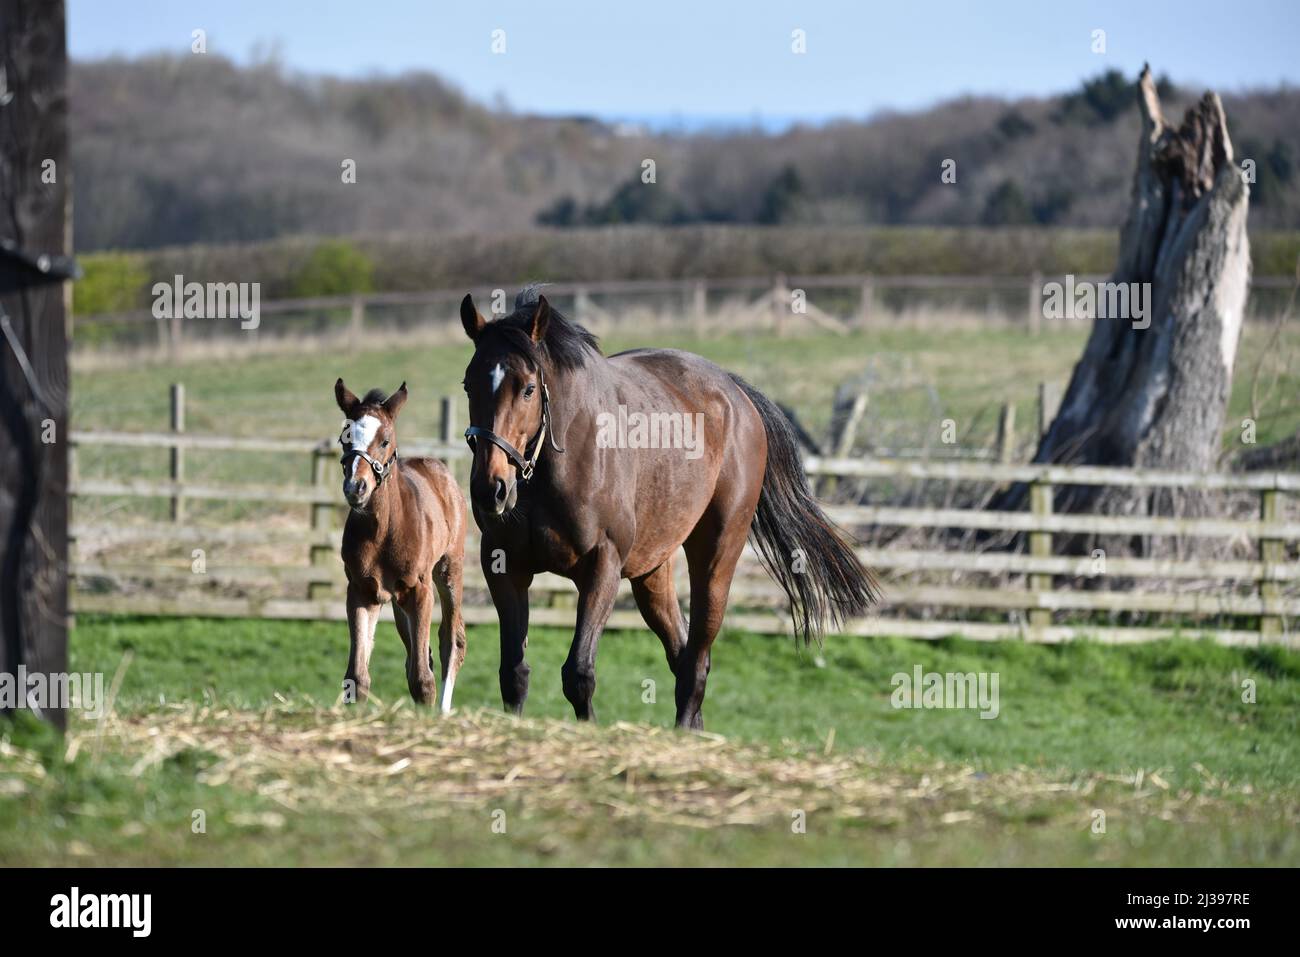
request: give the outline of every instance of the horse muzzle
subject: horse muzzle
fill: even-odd
[[[475,483],[471,491],[477,506],[483,513],[500,516],[512,510],[517,503],[518,493],[518,481],[512,476],[496,477],[488,476],[482,481]]]
[[[361,510],[366,506],[373,490],[368,482],[364,478],[356,480],[348,479],[343,482],[343,493],[346,501],[351,508]]]

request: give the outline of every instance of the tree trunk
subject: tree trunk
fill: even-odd
[[[1092,331],[1059,408],[1032,461],[1038,463],[1074,463],[1202,472],[1216,468],[1249,282],[1250,262],[1246,229],[1248,189],[1234,161],[1221,102],[1216,94],[1207,92],[1176,129],[1164,120],[1149,68],[1144,68],[1138,83],[1142,130],[1129,212],[1121,236],[1119,260],[1110,282],[1118,284],[1145,284],[1146,297],[1113,300],[1099,293]],[[1055,510],[1139,515],[1189,505],[1124,489],[1069,486],[1057,490]],[[1022,508],[1028,490],[1015,486],[995,502],[995,507]],[[1135,307],[1145,300],[1145,315]]]
[[[67,145],[67,68],[63,0],[0,0],[0,179],[0,672],[59,674],[67,671],[67,372],[66,284],[70,187]],[[62,726],[63,711],[47,708],[42,715]]]

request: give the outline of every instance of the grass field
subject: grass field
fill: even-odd
[[[964,327],[873,329],[840,336],[817,330],[782,339],[769,331],[705,334],[678,329],[616,329],[602,340],[606,353],[647,345],[688,349],[743,375],[775,399],[791,406],[816,433],[828,424],[836,386],[849,377],[870,372],[874,420],[888,418],[892,425],[911,425],[914,443],[938,435],[942,418],[953,417],[972,442],[989,441],[996,430],[996,409],[1004,402],[1016,403],[1018,422],[1031,423],[1040,380],[1064,386],[1086,338],[1085,324],[1026,335],[1023,329]],[[168,426],[167,390],[169,382],[184,381],[187,389],[187,427],[194,432],[287,437],[328,436],[337,430],[339,415],[333,401],[333,382],[342,375],[355,391],[375,386],[390,390],[407,380],[413,396],[401,419],[407,435],[436,435],[439,396],[451,395],[463,405],[461,379],[472,350],[466,340],[445,343],[356,350],[305,351],[291,355],[269,355],[95,369],[74,374],[73,421],[82,429],[165,430]],[[1251,324],[1243,334],[1228,421],[1249,413],[1252,375],[1263,353],[1271,360],[1263,385],[1280,373],[1260,417],[1258,441],[1265,444],[1300,427],[1300,361],[1289,361],[1300,352],[1300,331],[1293,323],[1279,342],[1271,341],[1271,326]]]
[[[26,723],[13,729],[0,755],[0,859],[8,863],[835,864],[1300,864],[1300,653],[1275,648],[1231,649],[1187,641],[1128,647],[830,638],[820,655],[775,639],[726,632],[716,646],[703,737],[671,731],[672,691],[659,643],[645,633],[607,635],[599,656],[598,728],[573,723],[558,677],[569,637],[551,630],[531,635],[532,692],[523,722],[499,714],[494,629],[473,628],[454,715],[443,720],[406,703],[400,645],[392,625],[381,625],[374,662],[376,706],[333,709],[347,648],[343,625],[319,623],[82,618],[73,634],[73,669],[114,673],[130,652],[111,721],[77,720],[65,745]],[[894,709],[890,676],[917,666],[936,672],[998,672],[1001,713],[985,721],[974,711]],[[195,809],[206,814],[206,834],[190,831]],[[1241,700],[1246,680],[1255,682],[1255,703]],[[806,834],[791,830],[798,811],[806,815]],[[1092,831],[1098,811],[1105,813],[1105,833]]]

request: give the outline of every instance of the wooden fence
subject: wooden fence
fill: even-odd
[[[590,323],[611,319],[615,311],[631,303],[653,297],[687,325],[715,319],[724,304],[751,328],[760,322],[781,332],[804,323],[835,332],[871,326],[886,311],[881,307],[891,293],[955,294],[972,292],[986,297],[986,314],[1022,319],[1026,329],[1035,334],[1044,327],[1043,284],[1065,278],[1037,274],[1022,276],[835,275],[631,280],[549,284],[546,295],[566,307],[579,322]],[[355,342],[363,341],[376,311],[397,308],[417,308],[446,320],[447,327],[458,330],[457,306],[466,288],[408,292],[373,293],[265,301],[260,304],[261,317],[336,314],[347,319],[329,334]],[[232,336],[241,329],[238,321],[159,319],[145,309],[128,312],[75,317],[76,327],[114,324],[156,326],[156,349],[177,359],[183,356],[187,343],[186,328],[224,329]],[[1290,289],[1294,281],[1288,277],[1254,277],[1251,291]],[[512,297],[513,283],[494,287],[476,286],[470,289],[481,304],[491,303],[495,292]],[[1101,275],[1078,275],[1076,282],[1101,282],[1109,278]],[[245,333],[253,340],[264,332],[274,335],[273,324]],[[819,296],[833,296],[834,304],[823,308],[816,303]],[[794,292],[804,292],[804,300],[796,306]],[[99,348],[103,343],[93,336],[90,340]],[[294,335],[312,335],[306,330],[297,330]]]
[[[1105,642],[1145,641],[1178,633],[1234,644],[1292,643],[1300,607],[1300,564],[1291,557],[1300,538],[1300,522],[1289,516],[1282,497],[1300,492],[1300,475],[1287,473],[1185,474],[1110,468],[1019,465],[984,461],[941,461],[810,457],[804,463],[810,478],[840,482],[1028,483],[1029,511],[863,504],[826,505],[829,515],[855,535],[891,529],[935,529],[1025,533],[1028,553],[939,547],[859,548],[860,559],[885,577],[885,601],[880,613],[845,625],[845,634],[1062,641],[1086,635]],[[71,531],[74,542],[72,604],[75,612],[342,620],[344,576],[338,554],[343,514],[335,442],[186,434],[180,421],[172,433],[72,432],[73,451],[90,446],[168,450],[170,473],[166,478],[74,478],[74,498],[159,499],[169,502],[168,521],[82,521],[80,507]],[[1052,514],[1053,486],[1083,485],[1249,494],[1259,502],[1256,517]],[[1229,559],[1124,557],[1101,559],[1055,554],[1054,537],[1068,534],[1228,539],[1244,557]],[[189,449],[300,458],[310,482],[282,484],[195,481],[184,476],[185,454]],[[747,548],[733,590],[728,626],[763,633],[788,633],[784,597]],[[300,525],[192,522],[185,506],[204,500],[302,506]],[[556,575],[539,575],[532,586],[535,624],[572,625],[574,586]],[[464,471],[468,451],[456,432],[451,401],[446,399],[438,438],[403,441],[404,455],[436,455]],[[468,561],[466,619],[472,623],[496,623],[476,561]],[[194,569],[191,550],[240,549],[241,558]],[[610,623],[613,629],[642,629],[623,582],[623,598]],[[917,583],[911,578],[961,573],[976,584]],[[244,561],[244,550],[279,548],[275,561]],[[160,547],[185,550],[164,560],[135,557]],[[960,621],[938,612],[956,608],[979,617]],[[1133,586],[1154,581],[1169,587],[1154,591]],[[685,596],[684,561],[676,563]],[[477,555],[477,535],[469,542],[469,555]]]

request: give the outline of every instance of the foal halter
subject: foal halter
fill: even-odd
[[[375,486],[377,490],[380,486],[396,460],[397,454],[395,449],[387,463],[380,463],[365,450],[358,448],[345,449],[340,461],[345,468],[349,460],[353,457],[360,457],[369,463],[376,478]],[[339,444],[345,446],[350,443],[344,441],[343,435],[340,435]]]
[[[549,391],[544,381],[541,381],[542,411],[541,424],[537,433],[529,442],[522,453],[505,439],[488,429],[471,425],[465,431],[464,435],[472,451],[477,449],[476,438],[481,437],[494,444],[502,450],[519,471],[521,480],[527,482],[532,476],[537,462],[548,437],[552,448],[559,454],[565,450],[556,444],[551,426],[549,404]],[[539,369],[539,381],[542,378]],[[529,448],[533,449],[529,455]]]

